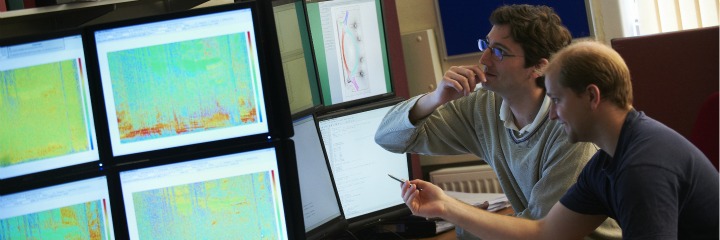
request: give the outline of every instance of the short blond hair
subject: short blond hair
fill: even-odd
[[[583,93],[588,85],[593,84],[597,86],[600,92],[602,98],[611,102],[618,107],[625,109],[631,107],[633,99],[631,78],[629,70],[621,56],[613,49],[603,44],[592,41],[583,41],[574,43],[555,54],[548,65],[547,70],[549,72],[557,73],[560,85],[569,88],[577,94]]]

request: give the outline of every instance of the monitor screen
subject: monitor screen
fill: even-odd
[[[306,109],[321,105],[316,69],[311,46],[304,5],[302,0],[273,0],[272,2],[275,22],[282,61],[282,66],[284,74],[291,113],[294,114]]]
[[[286,160],[278,157],[285,153],[277,152],[275,147],[260,149],[201,158],[188,161],[136,169],[120,171],[120,180],[129,236],[130,239],[233,239],[239,236],[249,239],[291,239],[287,226],[285,209],[287,205],[282,196],[287,193],[281,186],[280,178],[285,176],[279,169],[278,163]]]
[[[0,235],[2,239],[115,239],[112,219],[111,204],[109,198],[107,178],[103,176],[15,193],[0,196]]]
[[[79,32],[71,32],[48,36],[37,36],[0,42],[0,110],[0,169],[0,179],[9,178],[99,160],[99,156],[86,70],[83,40]]]
[[[306,5],[317,65],[323,102],[325,106],[391,93],[392,89],[380,0],[345,0],[343,1],[309,1]]]
[[[294,131],[295,135],[292,139],[295,145],[297,166],[305,228],[307,239],[323,238],[327,238],[329,234],[335,233],[344,229],[346,223],[340,208],[339,202],[332,179],[330,175],[329,169],[314,116],[311,114],[297,118],[294,122]]]
[[[263,65],[263,51],[260,30],[255,6],[255,2],[191,10],[178,13],[100,25],[90,29],[94,54],[97,58],[102,101],[113,157],[248,136],[271,138],[273,128],[271,116],[287,109],[277,105],[273,108],[267,107],[275,97],[287,106],[287,99],[267,95],[273,87],[284,86],[284,81],[269,78],[265,73],[273,66]],[[290,119],[285,126],[290,129]]]
[[[379,124],[394,102],[380,103],[376,105],[365,105],[359,108],[347,110],[319,117],[319,127],[341,203],[342,209],[352,228],[370,222],[376,222],[381,219],[380,215],[394,209],[407,210],[400,195],[400,184],[388,176],[388,174],[407,179],[410,172],[408,155],[392,153],[384,149],[375,143],[374,136]]]

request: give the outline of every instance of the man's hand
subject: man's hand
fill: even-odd
[[[453,66],[445,73],[442,80],[434,92],[440,96],[440,98],[445,102],[469,95],[475,88],[477,84],[483,83],[486,81],[483,70],[477,65],[471,65],[469,66]]]

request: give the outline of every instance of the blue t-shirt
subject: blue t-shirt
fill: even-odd
[[[614,158],[601,150],[596,153],[580,174],[577,181],[560,200],[564,206],[578,213],[596,215],[606,215],[617,220],[623,232],[623,239],[718,239],[719,187],[718,173],[705,155],[681,135],[643,113],[633,110],[628,113],[621,131]]]

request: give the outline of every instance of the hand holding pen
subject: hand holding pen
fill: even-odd
[[[401,183],[409,182],[407,180],[400,178],[398,178],[390,174],[388,174],[389,177],[396,180]],[[422,189],[420,188],[416,188],[420,191],[422,191]],[[413,186],[413,184],[409,184],[412,186]]]

